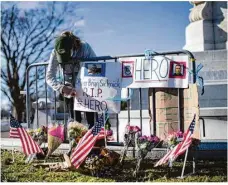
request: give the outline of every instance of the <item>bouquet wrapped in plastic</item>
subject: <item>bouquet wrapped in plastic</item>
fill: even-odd
[[[67,129],[68,129],[68,138],[79,138],[83,137],[83,136],[88,130],[86,126],[82,124],[75,121],[71,121],[73,122],[69,122]]]
[[[71,153],[73,148],[74,148],[78,145],[77,144],[79,141],[85,134],[88,130],[87,127],[82,124],[75,121],[71,121],[73,122],[69,122],[67,129],[68,130],[67,135],[70,142],[69,145],[70,145],[69,148],[68,155],[69,157]]]
[[[49,127],[48,134],[48,150],[47,157],[51,155],[61,144],[64,140],[64,126],[62,125],[57,124],[53,125],[50,129]]]
[[[28,129],[27,131],[28,133],[33,139],[35,141],[39,144],[37,145],[40,145],[45,142],[47,141],[47,127],[43,126],[42,127],[35,129]]]
[[[36,143],[40,146],[42,145],[40,144],[47,142],[47,127],[43,126],[42,127],[35,129],[28,129],[27,131],[28,133]],[[47,152],[46,148],[42,148],[42,149],[44,153],[31,154],[26,158],[25,163],[31,163],[35,158],[40,159],[46,158],[45,157],[45,156]]]
[[[173,148],[184,139],[186,133],[184,133],[181,131],[176,131],[178,132],[174,132],[169,134],[167,139],[168,143],[168,147],[171,149]],[[190,147],[190,148],[194,149],[200,144],[200,140],[195,138],[192,138],[192,143]]]
[[[176,132],[170,133],[167,138],[168,143],[168,147],[170,148],[174,148],[178,143],[182,141],[183,137],[184,136],[182,131],[178,131]]]
[[[107,141],[113,141],[114,139],[113,134],[113,130],[111,129],[111,125],[109,119],[108,119],[105,125],[106,134],[105,132]]]
[[[137,143],[138,147],[142,150],[145,149],[149,151],[156,146],[157,146],[160,141],[160,140],[157,136],[151,135],[152,136],[147,136],[143,135],[145,136],[141,136],[137,139]]]

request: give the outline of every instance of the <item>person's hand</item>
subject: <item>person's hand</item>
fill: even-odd
[[[72,97],[76,96],[76,90],[71,86],[64,85],[63,89],[62,90],[63,95],[69,96],[73,96]]]

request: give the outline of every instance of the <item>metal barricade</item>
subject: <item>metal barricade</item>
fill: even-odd
[[[44,67],[45,75],[46,77],[46,68],[48,64],[48,62],[44,62],[42,63],[38,63],[32,64],[27,68],[26,79],[27,83],[26,96],[26,114],[27,118],[28,128],[31,128],[30,115],[30,109],[31,111],[30,102],[30,81],[29,77],[31,70],[35,68],[35,75],[36,79],[35,82],[36,104],[37,126],[39,126],[38,102],[38,81],[37,76],[38,70],[36,70],[40,67]],[[155,53],[151,54],[152,57],[156,56],[175,55],[187,55],[192,63],[189,65],[189,69],[191,65],[191,67],[192,73],[193,73],[191,82],[196,84],[196,76],[195,72],[196,68],[195,59],[192,53],[186,50],[182,51],[165,52],[159,53]],[[146,55],[144,54],[137,54],[133,55],[111,56],[104,56],[84,59],[84,58],[77,59],[77,61],[83,62],[94,61],[102,61],[104,62],[112,60],[116,61],[120,58],[137,57],[142,57]],[[153,113],[152,112],[153,118],[153,133],[155,136],[156,132],[156,124],[155,103],[155,88],[153,88],[153,96],[152,103],[153,105],[152,109]],[[179,126],[180,130],[183,130],[183,125],[180,118],[181,112],[181,106],[180,90],[178,87],[178,116]],[[142,121],[142,90],[143,89],[139,88],[139,103],[140,119],[140,123],[141,129],[143,128]],[[47,84],[45,79],[45,100],[46,124],[44,125],[48,126],[47,103]],[[116,118],[117,142],[112,144],[117,145],[122,145],[119,141],[119,120],[118,115],[117,113]],[[54,92],[54,108],[55,112],[54,116],[54,120],[56,120],[57,110],[56,102],[57,104],[56,92]],[[128,119],[129,124],[131,120],[130,109],[130,100],[127,101]],[[64,113],[65,115],[66,113],[66,100],[64,97]],[[64,124],[66,127],[66,116],[64,115]],[[73,62],[69,63],[65,63],[65,65],[70,64],[76,64]],[[63,75],[64,84],[65,82],[65,75]],[[129,88],[128,90],[128,95],[129,93]]]

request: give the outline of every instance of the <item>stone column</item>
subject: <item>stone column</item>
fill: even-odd
[[[226,49],[227,47],[227,2],[216,2],[196,1],[189,2],[195,6],[191,10],[189,17],[190,23],[186,29],[186,44],[184,47],[184,49],[192,51],[203,51],[207,50]]]

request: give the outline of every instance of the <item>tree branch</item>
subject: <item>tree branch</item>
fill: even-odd
[[[14,104],[13,100],[11,98],[8,94],[7,91],[1,88],[1,91],[6,95],[4,96],[8,96],[7,97],[12,104]]]
[[[57,2],[49,3],[50,2],[42,4],[45,5],[38,9],[20,10],[16,4],[8,8],[3,6],[1,10],[1,44],[1,55],[6,65],[1,70],[1,81],[3,86],[2,91],[10,101],[16,108],[17,113],[21,114],[23,106],[20,106],[21,102],[21,97],[19,97],[20,91],[21,89],[25,89],[26,81],[26,70],[29,65],[42,59],[46,59],[49,53],[48,52],[53,48],[52,43],[55,38],[53,36],[64,26],[65,30],[69,25],[64,24],[71,18],[68,13],[75,15],[73,6],[68,3],[61,3]],[[40,81],[45,78],[44,68],[40,69],[38,69],[39,73],[37,76],[30,74],[30,80],[29,84],[31,92],[37,79],[38,86],[45,84]],[[61,5],[58,8],[57,5]],[[59,11],[56,11],[57,7]]]

